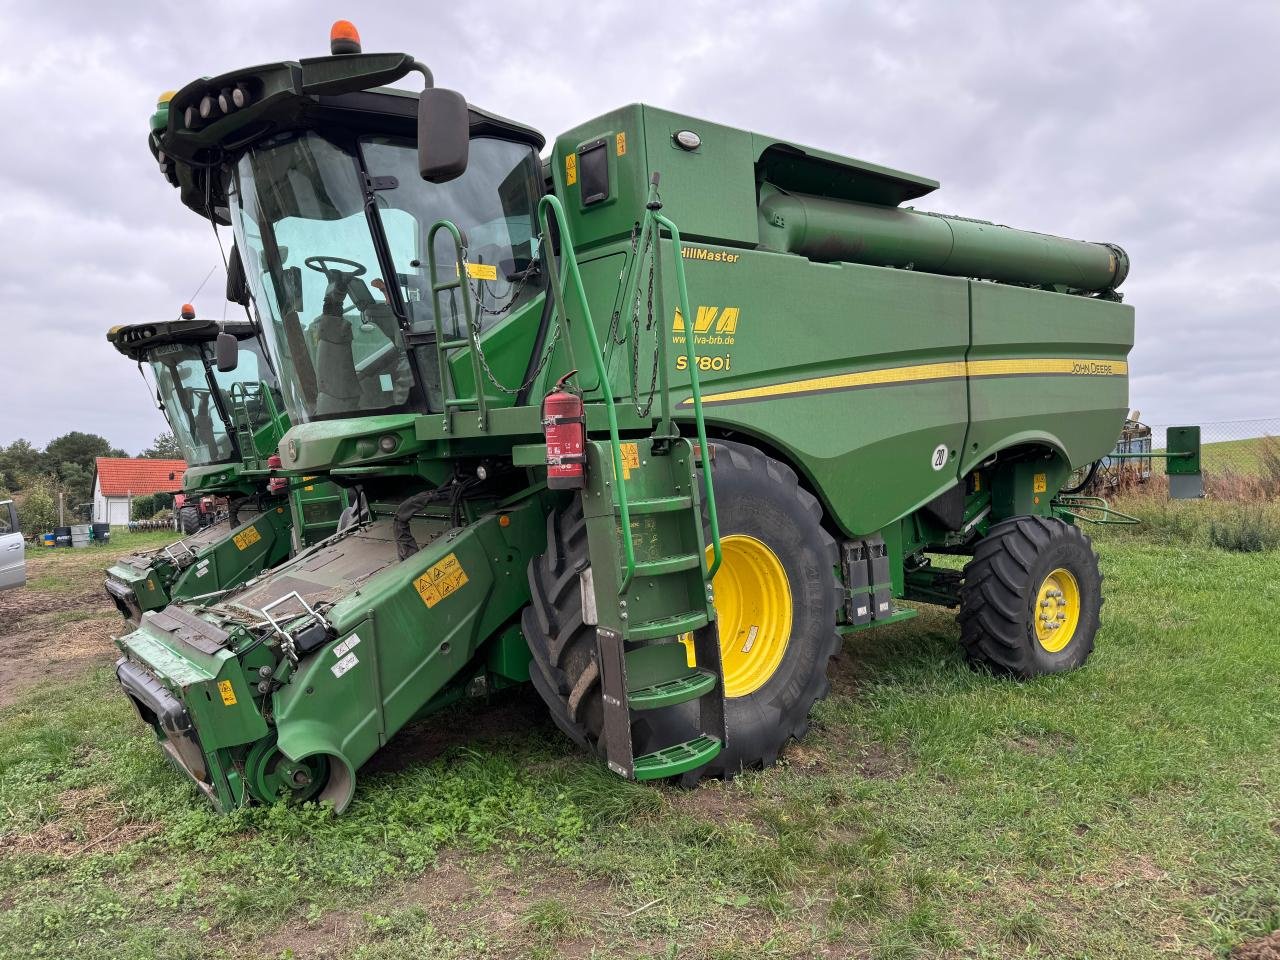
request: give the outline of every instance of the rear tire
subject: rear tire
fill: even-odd
[[[178,513],[179,530],[185,535],[190,535],[198,532],[201,528],[201,521],[200,512],[197,507],[191,506],[183,506]]]
[[[1027,679],[1047,674],[1064,672],[1082,666],[1093,650],[1102,601],[1102,578],[1090,540],[1078,528],[1061,520],[1025,515],[998,522],[978,544],[973,558],[965,568],[959,617],[962,642],[969,660],[998,672]]]
[[[835,571],[839,556],[834,539],[821,527],[822,508],[814,496],[801,489],[791,468],[746,445],[717,441],[713,470],[722,543],[727,540],[749,547],[746,556],[765,557],[764,567],[785,573],[786,584],[775,595],[790,598],[789,616],[774,617],[773,622],[791,624],[787,637],[772,638],[774,654],[755,665],[742,666],[733,682],[728,662],[725,673],[729,692],[742,692],[725,700],[728,743],[708,765],[683,775],[682,782],[691,785],[708,776],[730,778],[742,769],[772,765],[787,742],[806,733],[811,705],[830,691],[825,669],[842,644],[835,628],[839,591]],[[548,551],[530,564],[531,604],[521,622],[533,655],[532,679],[559,726],[578,743],[600,754],[603,713],[595,663],[595,628],[583,623],[581,575],[588,567],[585,523],[579,499],[548,519]],[[631,728],[636,757],[698,736],[697,703],[638,714]],[[743,659],[727,645],[737,642],[748,648],[770,649],[766,626],[748,634],[741,630],[758,611],[739,601],[736,637],[721,636],[722,652]],[[735,592],[749,600],[756,593],[739,589]],[[728,581],[716,588],[729,597]]]

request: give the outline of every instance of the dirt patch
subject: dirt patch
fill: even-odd
[[[524,917],[534,902],[555,898],[567,904],[591,903],[593,908],[611,903],[606,882],[583,882],[551,869],[536,870],[537,885],[522,884],[508,867],[491,858],[469,863],[456,853],[443,854],[434,868],[380,894],[369,904],[330,912],[310,923],[298,917],[259,941],[233,949],[243,957],[289,957],[298,960],[336,960],[379,937],[375,916],[385,914],[391,909],[421,908],[442,941],[463,941],[469,932],[481,934],[498,956],[524,956],[535,932]],[[573,935],[556,944],[556,956],[589,956],[591,951],[577,952],[585,942]]]
[[[757,822],[749,796],[746,792],[732,785],[717,781],[707,781],[692,789],[673,788],[665,793],[671,811],[681,814],[690,814],[720,824],[735,822]]]
[[[130,821],[126,809],[122,803],[108,799],[106,787],[95,786],[64,791],[58,798],[59,814],[30,833],[0,836],[0,856],[21,853],[37,853],[74,858],[89,853],[116,851],[162,830],[161,824]]]
[[[1169,875],[1144,854],[1135,855],[1114,861],[1101,871],[1082,875],[1080,879],[1081,885],[1099,889],[1117,889],[1135,886],[1145,886],[1166,881]]]
[[[362,768],[361,776],[366,778],[377,773],[391,773],[416,766],[439,756],[456,747],[526,736],[531,729],[553,730],[553,725],[545,705],[531,686],[498,693],[490,703],[468,704],[458,712],[447,712],[426,719],[403,730]]]
[[[0,708],[12,704],[29,688],[44,681],[70,679],[81,676],[90,668],[111,661],[117,655],[112,638],[123,631],[124,625],[118,612],[104,604],[90,606],[92,594],[79,597],[61,596],[46,598],[65,602],[50,612],[46,609],[23,620],[16,629],[10,628],[0,615],[0,667]],[[72,609],[88,612],[89,616],[69,621],[60,614]]]
[[[906,769],[901,757],[891,753],[879,744],[871,744],[862,749],[856,760],[857,771],[864,779],[896,779],[905,773]]]
[[[0,623],[6,631],[15,629],[23,620],[40,615],[73,610],[80,611],[115,610],[102,588],[72,593],[51,593],[26,587],[0,593]]]
[[[1238,945],[1230,951],[1229,957],[1233,960],[1280,960],[1280,931],[1276,931],[1265,937],[1248,941]]]
[[[1011,738],[1009,743],[1016,751],[1035,756],[1050,756],[1071,750],[1075,743],[1074,739],[1064,734],[1050,733],[1036,735],[1020,734]]]

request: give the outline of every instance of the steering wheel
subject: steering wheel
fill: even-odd
[[[332,256],[309,256],[303,261],[307,267],[323,274],[332,281],[340,279],[348,282],[352,279],[363,276],[368,270],[365,266],[353,260]],[[341,270],[327,266],[331,263],[340,264],[353,268],[348,271]]]

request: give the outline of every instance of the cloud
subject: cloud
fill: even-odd
[[[857,6],[799,0],[747,9],[703,2],[562,6],[503,4],[455,9],[404,2],[378,4],[358,21],[368,48],[405,48],[431,63],[439,83],[461,89],[474,102],[554,134],[619,105],[637,100],[935,177],[944,187],[920,205],[1063,235],[1118,242],[1134,259],[1125,297],[1138,310],[1131,401],[1156,423],[1280,414],[1280,277],[1274,219],[1280,209],[1280,109],[1274,96],[1275,51],[1280,48],[1280,9],[1274,3],[1136,3],[1119,0],[1067,4],[874,2]],[[22,435],[40,444],[70,429],[92,430],[135,452],[164,428],[135,371],[103,339],[108,325],[173,316],[220,257],[209,226],[182,208],[145,151],[146,122],[159,91],[241,65],[324,53],[331,20],[347,14],[339,3],[263,4],[234,0],[207,12],[185,5],[45,4],[9,16],[22,41],[0,66],[0,124],[9,133],[0,166],[1,301],[6,308],[4,372],[0,381],[0,444]],[[222,316],[220,267],[197,299],[202,315]]]

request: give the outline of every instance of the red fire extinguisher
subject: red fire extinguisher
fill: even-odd
[[[288,478],[282,477],[273,477],[268,480],[267,487],[268,493],[273,494],[277,494],[286,492],[289,486],[289,482]],[[282,469],[282,460],[278,454],[273,454],[268,459],[268,468],[272,470]]]
[[[562,377],[544,400],[542,408],[542,421],[547,447],[546,459],[549,489],[581,489],[585,487],[585,421],[582,397],[565,389],[566,381],[576,374],[575,370]]]

